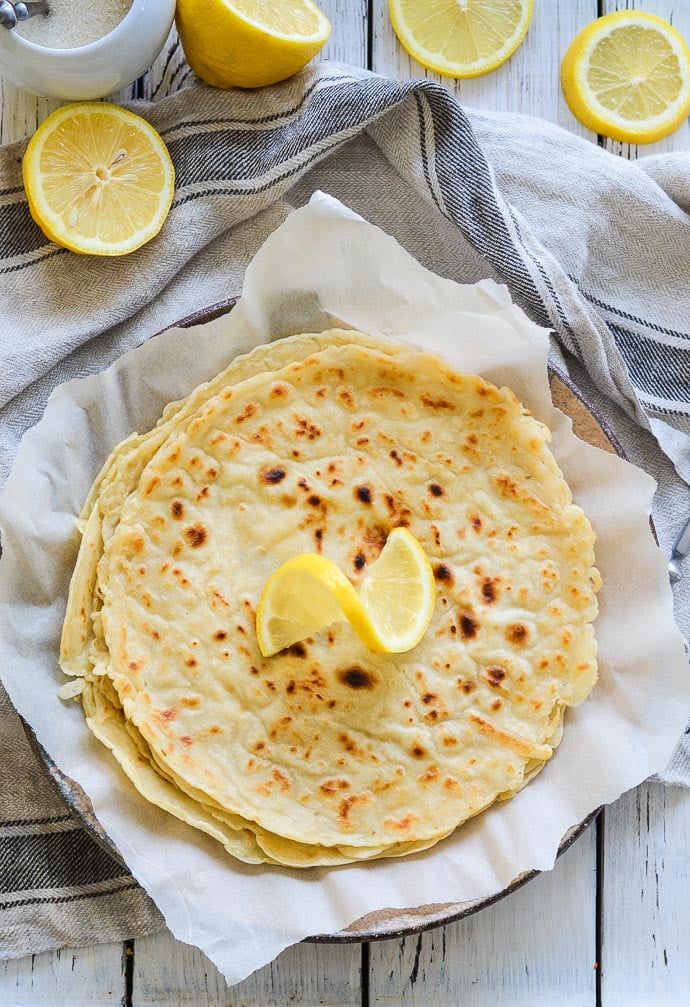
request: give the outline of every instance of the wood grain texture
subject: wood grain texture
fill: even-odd
[[[0,1007],[57,1007],[64,1004],[70,1007],[103,1007],[121,1004],[125,992],[124,973],[124,950],[121,942],[84,948],[65,949],[14,960],[0,962]]]
[[[361,1007],[361,946],[357,944],[334,945],[318,944],[303,944],[287,949],[273,962],[258,971],[239,984],[228,987],[219,972],[198,949],[175,941],[168,931],[137,940],[135,946],[132,1002],[138,1007],[269,1007],[285,1007],[289,1004],[314,1005],[321,1007]]]
[[[658,783],[647,783],[626,795],[606,810],[604,870],[602,900],[602,1001],[604,1006],[647,1007],[652,1004],[667,1007],[687,1007],[690,1000],[690,791],[665,787]]]
[[[332,23],[332,33],[326,45],[319,57],[366,68],[368,61],[368,0],[319,0],[319,5]]]
[[[491,1007],[508,1004],[530,1007],[595,1007],[595,909],[596,897],[595,852],[596,835],[594,825],[560,858],[552,872],[540,876],[504,900],[463,921],[421,935],[370,945],[370,1007],[458,1007]]]

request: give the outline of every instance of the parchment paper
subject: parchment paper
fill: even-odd
[[[681,638],[674,622],[665,560],[654,544],[648,521],[654,481],[625,462],[575,439],[568,420],[552,407],[547,382],[548,336],[511,303],[507,290],[490,281],[466,287],[430,274],[387,235],[320,193],[307,206],[294,212],[263,246],[247,272],[243,298],[228,317],[192,330],[170,330],[127,354],[105,373],[63,385],[53,394],[41,422],[26,435],[0,502],[4,554],[0,568],[0,636],[3,648],[2,677],[12,699],[56,763],[85,789],[99,818],[136,877],[158,904],[176,938],[200,946],[232,984],[275,957],[283,948],[310,934],[334,932],[376,909],[479,899],[499,891],[525,871],[551,868],[563,834],[601,804],[611,801],[665,765],[685,724],[690,703],[690,678]],[[111,448],[132,431],[150,428],[166,404],[215,374],[236,354],[262,342],[303,331],[319,331],[337,325],[385,335],[442,353],[457,369],[479,372],[497,384],[507,384],[554,432],[553,449],[578,501],[592,520],[598,536],[597,563],[604,577],[597,631],[601,678],[589,700],[567,714],[563,742],[542,773],[512,800],[494,806],[432,850],[413,857],[341,868],[302,871],[245,865],[231,859],[218,844],[142,800],[106,750],[89,734],[79,704],[59,702],[58,646],[67,589],[78,542],[73,524],[91,483]]]

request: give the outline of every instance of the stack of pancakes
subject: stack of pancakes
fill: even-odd
[[[509,389],[498,389],[478,376],[458,373],[430,354],[347,330],[281,339],[235,360],[222,374],[167,409],[154,430],[128,438],[112,452],[90,493],[81,518],[82,541],[69,595],[60,664],[77,682],[66,689],[81,696],[88,724],[146,799],[219,840],[230,854],[246,862],[308,867],[403,855],[428,848],[495,801],[512,796],[546,763],[561,737],[564,710],[586,698],[597,678],[594,630],[599,575],[594,565],[594,535],[548,448],[549,431],[527,413]],[[343,621],[270,658],[261,657],[255,634],[255,612],[265,581],[283,561],[312,550],[333,560],[357,586],[397,525],[409,528],[430,558],[438,585],[434,616],[421,644],[404,655],[369,652]]]

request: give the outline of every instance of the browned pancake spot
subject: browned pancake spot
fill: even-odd
[[[444,489],[440,484],[436,482],[429,483],[429,490],[432,495],[436,497],[440,497],[444,495]]]
[[[181,706],[188,708],[198,708],[201,704],[201,698],[198,696],[182,696],[179,701]]]
[[[198,521],[196,524],[189,526],[184,529],[184,534],[190,544],[194,548],[198,548],[204,544],[207,540],[208,536],[207,530],[203,524]]]
[[[479,628],[479,623],[473,615],[466,611],[459,612],[459,618],[461,634],[465,639],[471,639],[475,637]]]
[[[217,630],[213,636],[214,640],[221,642],[226,639],[228,635],[227,631],[223,630]]]
[[[355,690],[373,688],[376,682],[375,676],[371,673],[357,666],[354,666],[347,669],[337,671],[337,676],[341,683]]]
[[[326,780],[319,786],[319,790],[327,795],[332,795],[341,790],[349,789],[350,785],[349,781],[340,777],[339,779],[332,779]]]
[[[454,577],[452,571],[447,565],[442,563],[437,565],[434,569],[434,575],[436,580],[446,583],[451,586],[454,582]]]
[[[390,819],[385,819],[383,824],[387,827],[392,827],[404,831],[410,829],[417,817],[416,815],[409,814],[398,820]]]
[[[426,394],[422,394],[420,397],[423,404],[428,408],[435,410],[442,410],[444,409],[453,410],[455,405],[449,400],[442,398],[434,398]]]
[[[499,687],[506,675],[506,671],[503,667],[496,665],[489,666],[486,671],[486,679],[492,687]]]
[[[365,504],[371,504],[373,498],[371,489],[365,485],[361,485],[356,487],[355,488],[354,493],[358,500]]]
[[[388,531],[382,526],[378,525],[367,529],[364,533],[364,544],[374,550],[380,552],[385,544],[388,536]]]
[[[347,820],[352,806],[362,798],[355,795],[350,796],[345,798],[340,803],[338,809],[338,814],[340,818]]]
[[[366,558],[362,552],[358,552],[354,558],[353,562],[356,569],[359,570],[363,569],[366,563]]]
[[[266,484],[276,484],[282,481],[286,475],[286,470],[282,467],[276,467],[274,468],[261,470],[260,480]]]
[[[299,642],[294,644],[287,648],[287,652],[293,656],[303,658],[307,656],[307,650],[303,643]]]
[[[241,413],[238,414],[235,418],[235,423],[240,424],[249,419],[257,413],[258,409],[257,405],[249,401],[245,406]]]
[[[518,622],[508,626],[506,630],[506,638],[511,642],[517,646],[521,646],[527,643],[529,636],[529,632],[528,627],[523,624]]]

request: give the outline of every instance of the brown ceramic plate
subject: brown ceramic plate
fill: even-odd
[[[405,936],[464,918],[502,899],[538,875],[539,871],[531,871],[517,878],[502,891],[490,897],[470,902],[437,904],[408,909],[383,909],[367,915],[338,933],[316,935],[307,939],[316,942],[354,942]],[[610,452],[625,456],[622,448],[605,421],[566,375],[550,367],[550,383],[554,404],[571,417],[575,433],[583,439]],[[29,726],[24,724],[30,741],[44,763],[52,779],[69,806],[82,821],[88,832],[120,863],[125,863],[118,850],[95,816],[90,800],[79,785],[64,775],[38,743]],[[231,298],[195,312],[167,327],[187,327],[208,322],[229,312],[238,299]],[[568,831],[559,848],[559,856],[585,831],[598,815],[598,809]]]

